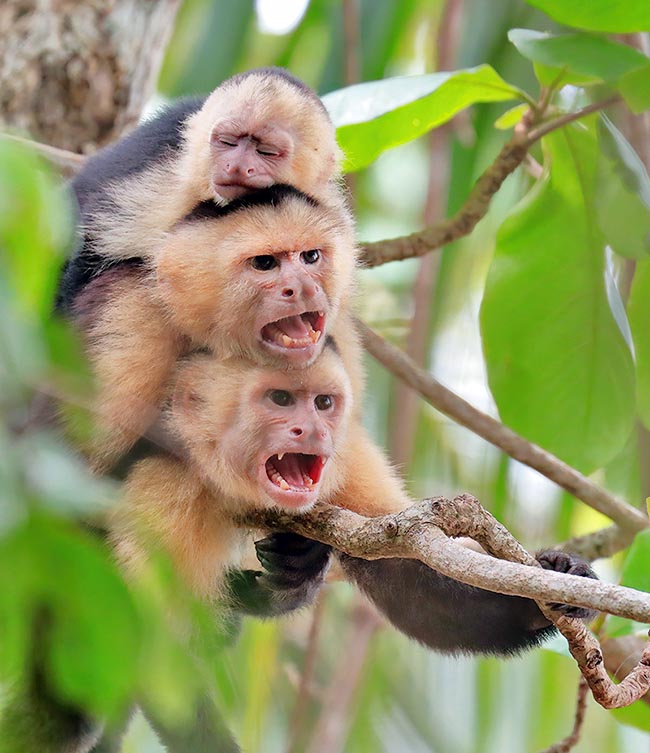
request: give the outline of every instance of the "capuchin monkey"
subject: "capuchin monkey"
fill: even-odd
[[[209,348],[220,358],[240,357],[277,367],[301,368],[316,359],[329,332],[337,338],[357,395],[362,389],[362,356],[350,314],[350,300],[353,291],[356,248],[349,216],[336,207],[330,207],[288,186],[275,186],[235,200],[222,207],[212,202],[201,203],[171,229],[161,244],[157,258],[149,265],[125,262],[93,277],[72,297],[71,315],[83,333],[96,387],[92,408],[96,435],[89,453],[96,470],[106,470],[144,434],[158,412],[168,380],[179,357],[198,348]]]
[[[194,592],[206,599],[220,594],[221,582],[218,576],[237,564],[236,551],[242,536],[231,518],[251,508],[276,506],[291,511],[307,510],[317,499],[373,516],[411,504],[397,475],[354,418],[352,389],[339,354],[331,341],[315,364],[299,371],[273,371],[235,360],[225,363],[206,355],[194,356],[180,368],[169,414],[170,429],[187,453],[185,461],[164,457],[146,460],[136,466],[126,484],[125,502],[114,526],[114,544],[120,558],[134,568],[143,556],[137,532],[146,529],[166,549]],[[396,628],[431,648],[450,653],[464,652],[507,655],[538,644],[555,630],[532,600],[498,594],[457,582],[416,561],[397,558],[368,561],[337,553],[345,574],[360,587]],[[323,577],[309,568],[301,576],[293,551],[282,552],[282,539],[272,537],[273,554],[269,555],[266,539],[256,545],[259,560],[273,568],[291,562],[300,585],[292,594],[283,593],[272,607],[267,591],[259,592],[266,576],[236,577],[242,589],[236,597],[253,614],[261,603],[264,614],[277,614],[309,602]],[[544,551],[536,558],[544,568],[596,578],[586,562],[562,552]],[[556,604],[561,613],[584,618],[592,616],[589,610]],[[297,536],[287,539],[293,547],[321,546]]]
[[[339,470],[345,465],[352,403],[350,383],[340,356],[333,347],[328,347],[314,364],[299,370],[280,370],[257,366],[239,359],[221,360],[206,354],[195,354],[179,365],[165,418],[170,433],[186,451],[184,459],[163,455],[143,460],[133,468],[125,483],[123,501],[113,516],[111,538],[119,560],[136,573],[147,554],[141,540],[144,531],[169,554],[177,569],[194,593],[204,599],[221,598],[227,571],[237,565],[245,535],[233,518],[249,509],[277,507],[293,512],[309,509],[317,500],[330,500],[339,489],[344,476]],[[264,591],[261,601],[265,614],[278,614],[309,602],[323,574],[295,572],[299,588],[295,594],[279,593],[278,603],[271,604],[273,593]],[[261,593],[267,584],[263,576],[250,583]],[[305,548],[315,543],[303,539]],[[276,542],[285,538],[276,534]]]

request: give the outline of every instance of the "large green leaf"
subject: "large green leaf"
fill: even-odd
[[[11,627],[22,623],[25,636],[31,633],[31,620],[36,611],[49,616],[45,647],[52,683],[66,699],[98,714],[112,716],[124,711],[133,699],[141,635],[135,609],[127,589],[108,550],[92,538],[50,516],[32,515],[25,523],[0,543],[0,627],[9,626],[9,637],[15,651],[22,654],[24,647]]]
[[[639,533],[635,538],[626,556],[621,577],[621,584],[630,588],[650,592],[650,531],[646,530]]]
[[[618,83],[618,87],[630,108],[634,113],[638,113],[650,108],[650,62],[644,66],[635,69],[624,75]]]
[[[650,429],[650,280],[650,260],[637,263],[628,305],[628,316],[635,346],[637,385],[637,399],[639,416],[646,427]]]
[[[554,35],[527,29],[511,29],[508,34],[509,39],[523,56],[537,64],[553,69],[544,76],[544,83],[549,83],[548,79],[556,77],[560,71],[566,70],[565,80],[582,85],[603,82],[615,82],[629,72],[647,65],[649,59],[633,48],[596,35],[581,33]]]
[[[612,0],[526,0],[529,4],[540,9],[560,23],[589,30],[616,33],[629,33],[650,30],[650,4],[645,0],[624,0],[624,2],[612,2]]]
[[[634,415],[634,377],[632,357],[610,309],[604,284],[604,239],[595,221],[594,194],[596,190],[598,146],[593,130],[583,126],[564,129],[544,139],[552,166],[550,173],[515,210],[499,231],[494,259],[489,272],[481,314],[482,333],[490,386],[502,417],[507,425],[586,472],[601,466],[621,450],[632,428]]]
[[[631,258],[645,258],[650,252],[650,179],[643,163],[633,148],[617,128],[606,117],[601,117],[598,122],[598,133],[601,150],[598,166],[598,190],[595,198],[598,223],[604,234],[607,242],[618,254]]]
[[[7,140],[0,139],[0,261],[2,276],[6,277],[13,291],[29,315],[37,314],[48,319],[52,308],[52,298],[58,275],[57,271],[70,236],[70,206],[63,191],[56,189],[53,181],[38,158],[31,150]]]
[[[344,170],[349,172],[359,170],[374,161],[383,151],[416,138],[433,128],[446,122],[461,110],[477,102],[495,102],[522,98],[521,91],[506,82],[489,66],[485,65],[476,68],[450,72],[392,78],[348,87],[326,95],[323,100],[337,128],[338,141],[346,156]]]

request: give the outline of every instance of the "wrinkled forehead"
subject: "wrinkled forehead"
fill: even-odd
[[[280,389],[295,393],[314,395],[319,394],[346,395],[349,391],[349,379],[345,370],[340,356],[327,346],[313,365],[304,368],[287,370],[273,369],[260,369],[257,378],[258,389]]]

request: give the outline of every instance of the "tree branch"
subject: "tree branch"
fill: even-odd
[[[451,500],[441,497],[425,500],[397,513],[376,518],[365,518],[352,512],[321,503],[303,515],[292,515],[275,510],[251,512],[239,518],[238,524],[246,527],[288,530],[328,544],[352,556],[373,559],[388,557],[414,558],[449,577],[464,583],[500,593],[527,597],[542,603],[557,602],[582,606],[646,623],[650,622],[650,594],[581,577],[541,569],[531,555],[471,495],[460,495]],[[581,621],[557,615],[542,605],[541,610],[557,627],[567,640],[569,648],[596,701],[608,709],[628,705],[642,696],[650,689],[650,644],[646,645],[639,663],[618,686],[608,678],[598,642]],[[501,561],[470,550],[450,540],[448,536],[469,536],[480,543],[487,552],[508,561]]]
[[[544,750],[542,753],[568,753],[579,741],[586,714],[587,702],[587,697],[589,686],[584,677],[581,677],[578,687],[574,725],[571,733],[561,741]]]
[[[404,353],[362,323],[358,324],[366,349],[391,372],[406,382],[435,408],[507,453],[511,457],[533,468],[579,499],[613,520],[622,528],[631,531],[638,531],[647,527],[650,523],[644,514],[608,492],[550,453],[520,436],[490,416],[480,411],[441,384],[416,364]]]
[[[86,160],[86,157],[70,151],[51,146],[10,134],[4,133],[0,133],[0,138],[21,144],[26,147],[35,151],[57,169],[60,174],[66,178],[71,177],[80,171]]]
[[[635,531],[625,530],[616,525],[612,525],[584,535],[574,537],[554,546],[553,549],[574,553],[587,560],[591,561],[601,558],[608,558],[628,547],[634,539]]]
[[[469,234],[487,213],[492,199],[504,181],[526,158],[530,146],[547,134],[583,117],[606,108],[618,101],[618,96],[593,103],[577,111],[565,114],[539,125],[534,120],[534,115],[530,110],[515,129],[514,135],[503,147],[494,161],[479,178],[462,206],[454,216],[410,235],[362,245],[361,262],[368,267],[377,266],[386,262],[421,256]]]

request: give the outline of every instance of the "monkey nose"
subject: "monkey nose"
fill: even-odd
[[[291,287],[286,287],[282,289],[281,294],[283,298],[290,298],[294,296],[294,291]]]
[[[290,433],[294,436],[301,436],[303,433],[303,429],[299,427],[295,427],[291,428]]]

